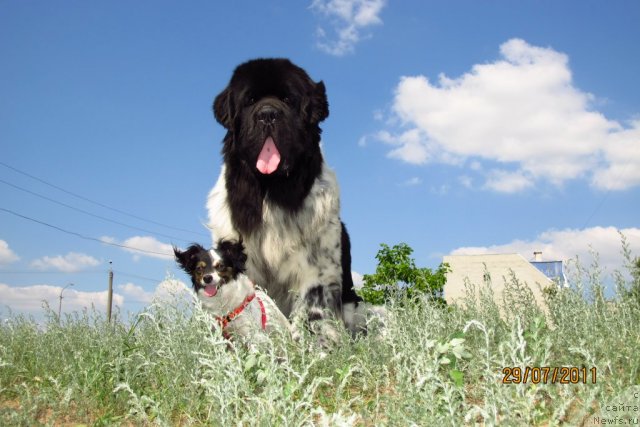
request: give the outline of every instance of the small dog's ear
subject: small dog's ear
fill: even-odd
[[[183,270],[186,270],[187,262],[188,262],[186,250],[185,252],[180,251],[176,246],[173,246],[173,250],[175,259],[177,263],[178,263]]]
[[[220,254],[226,264],[231,266],[236,272],[243,273],[246,269],[247,256],[244,252],[244,246],[241,237],[239,241],[221,240],[218,243],[217,247]]]
[[[217,121],[223,126],[227,129],[230,130],[232,126],[233,118],[235,116],[232,93],[230,87],[228,86],[215,98],[213,106],[214,115]]]
[[[186,251],[180,251],[177,247],[173,246],[174,255],[177,262],[183,270],[189,274],[193,271],[193,264],[192,260],[197,253],[205,250],[201,245],[197,244],[193,244],[188,247]]]

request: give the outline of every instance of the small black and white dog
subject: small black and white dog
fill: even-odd
[[[194,291],[204,308],[214,315],[225,337],[238,336],[244,339],[255,337],[257,331],[271,332],[277,330],[286,332],[290,331],[290,324],[267,294],[255,286],[244,273],[246,258],[242,242],[219,241],[215,249],[208,250],[198,244],[193,244],[183,252],[174,247],[175,258],[182,269],[190,276]]]

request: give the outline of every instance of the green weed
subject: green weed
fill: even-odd
[[[496,302],[491,290],[491,278],[480,284],[468,283],[469,291],[463,304],[445,307],[420,299],[391,303],[385,332],[353,340],[345,335],[333,351],[324,356],[307,334],[295,343],[285,336],[274,336],[256,352],[240,345],[230,345],[213,326],[214,319],[195,305],[156,303],[130,319],[107,323],[104,315],[92,309],[59,318],[47,307],[47,319],[42,325],[27,317],[12,314],[0,327],[0,424],[5,425],[293,425],[578,425],[588,422],[602,410],[602,405],[640,381],[640,306],[621,273],[616,276],[617,291],[613,298],[605,299],[600,272],[595,264],[588,269],[575,268],[570,287],[546,294],[546,308],[536,307],[529,286],[513,276],[506,278],[505,300]],[[505,381],[505,368],[520,368],[523,372],[527,368],[576,368],[590,376],[573,384],[560,384],[559,379]],[[596,372],[595,383],[589,374]],[[478,286],[480,298],[474,298]]]

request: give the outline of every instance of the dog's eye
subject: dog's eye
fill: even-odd
[[[291,101],[289,97],[284,97],[282,100],[284,103],[289,104]]]
[[[252,105],[255,104],[255,98],[253,97],[249,97],[248,101],[248,105]]]
[[[219,263],[214,266],[214,267],[217,272],[224,272],[226,269],[225,265],[223,263]]]

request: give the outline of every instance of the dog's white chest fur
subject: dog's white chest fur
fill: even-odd
[[[249,286],[243,286],[239,283],[235,283],[224,286],[234,286],[233,292],[213,297],[207,296],[203,290],[198,291],[197,295],[203,307],[218,318],[219,325],[224,327],[224,332],[247,339],[255,336],[262,331],[269,333],[275,331],[286,332],[290,331],[290,324],[269,296],[260,289],[254,289],[253,285]],[[252,294],[256,295],[240,311],[236,312],[246,298]],[[237,281],[245,285],[251,281],[243,274]],[[222,324],[222,319],[229,316],[233,316]]]
[[[271,203],[267,200],[263,202],[262,225],[249,236],[241,236],[248,256],[247,274],[253,281],[266,289],[285,315],[289,316],[298,297],[311,287],[321,283],[332,283],[341,284],[342,276],[341,267],[341,224],[339,220],[339,189],[334,172],[325,163],[320,175],[313,185],[300,210],[293,213]],[[219,239],[239,239],[239,233],[233,227],[230,210],[227,200],[227,188],[225,174],[225,166],[223,166],[218,180],[208,197],[209,226],[215,241]]]

